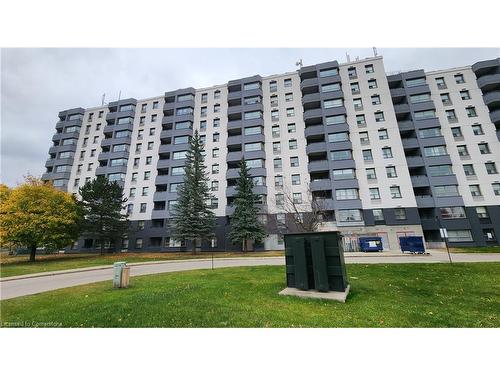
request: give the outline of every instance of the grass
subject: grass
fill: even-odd
[[[37,255],[35,262],[29,262],[29,257],[26,255],[12,256],[5,253],[0,253],[0,277],[7,277],[35,273],[107,265],[111,265],[117,261],[126,261],[130,263],[139,262],[190,259],[201,259],[211,257],[211,253],[204,253],[194,256],[189,253],[121,253],[100,255],[98,254],[67,254]],[[236,252],[235,253],[225,252],[214,253],[214,257],[269,256],[281,256],[285,253],[282,251],[268,251],[264,252],[250,252],[246,253]]]
[[[485,246],[481,247],[468,247],[454,248],[450,248],[450,252],[455,253],[500,253],[500,246]]]
[[[349,265],[347,270],[351,285],[351,292],[345,304],[337,302],[277,295],[285,286],[283,266],[265,266],[202,270],[135,277],[131,279],[131,287],[127,289],[113,289],[111,281],[69,288],[0,302],[2,326],[16,326],[109,327],[500,327],[500,263],[463,263],[459,264],[423,264]]]

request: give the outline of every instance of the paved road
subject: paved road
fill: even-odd
[[[52,290],[113,279],[113,270],[109,267],[96,267],[89,269],[76,271],[72,270],[40,274],[35,277],[29,275],[0,279],[0,300],[8,299],[26,295],[30,295]],[[444,263],[448,261],[447,253],[439,251],[431,251],[431,255],[406,255],[385,253],[381,254],[346,254],[346,263],[358,263],[362,264],[375,263]],[[130,264],[132,276],[201,269],[209,269],[213,266],[211,260],[189,260],[185,261],[170,261]],[[248,257],[244,258],[214,258],[214,268],[268,265],[284,265],[284,257]],[[500,262],[500,254],[452,254],[453,262]]]

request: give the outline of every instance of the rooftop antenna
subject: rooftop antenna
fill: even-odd
[[[373,47],[373,51],[374,57],[377,57],[378,55],[377,48],[375,47]]]
[[[359,61],[359,56],[356,56],[355,60],[358,61]]]
[[[120,101],[121,97],[121,91],[120,89],[118,97],[118,101]]]
[[[348,53],[346,51],[346,58],[348,63],[350,63],[350,57]]]
[[[106,94],[104,92],[102,96],[101,104],[103,107],[106,103],[105,102],[105,98]]]
[[[303,66],[303,64],[302,59],[299,59],[295,64],[296,66],[302,68]]]

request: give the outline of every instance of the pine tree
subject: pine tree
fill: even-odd
[[[171,226],[173,237],[180,240],[188,240],[193,242],[192,250],[194,255],[196,252],[196,242],[212,238],[214,237],[215,215],[209,206],[209,202],[212,197],[208,184],[209,179],[207,174],[203,156],[204,146],[196,129],[194,136],[190,139],[189,146],[186,156],[184,183],[179,189],[177,203],[174,209]]]
[[[258,214],[259,210],[257,205],[259,198],[252,190],[254,186],[253,181],[250,175],[249,169],[243,157],[240,163],[239,177],[236,189],[237,193],[235,200],[235,209],[234,213],[231,217],[231,224],[230,239],[235,243],[241,242],[244,253],[248,248],[248,240],[261,241],[264,239],[266,234],[264,229],[258,219]]]
[[[127,234],[129,225],[126,214],[120,213],[125,207],[124,203],[128,200],[123,195],[122,189],[116,181],[110,182],[105,176],[100,176],[86,183],[79,190],[81,197],[80,204],[84,213],[83,229],[85,233],[96,236],[100,241],[100,251],[103,255],[105,240],[115,244],[115,249],[117,246],[116,241],[120,238]]]

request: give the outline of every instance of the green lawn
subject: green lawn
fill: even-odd
[[[481,247],[468,247],[454,248],[450,248],[450,252],[455,253],[500,253],[500,246],[485,246]]]
[[[121,253],[100,255],[96,254],[64,254],[42,255],[37,256],[34,263],[28,261],[28,255],[10,256],[4,253],[0,255],[0,277],[5,277],[36,273],[88,267],[107,265],[111,265],[115,262],[120,261],[126,261],[130,263],[139,262],[191,259],[196,259],[211,258],[211,253],[204,253],[194,256],[189,253]],[[246,253],[236,252],[237,253],[224,252],[214,253],[214,257],[230,257],[253,256],[283,256],[284,251],[268,251],[264,252],[250,252]]]
[[[30,324],[59,325],[66,327],[500,327],[500,263],[462,263],[453,265],[440,264],[347,265],[352,290],[345,304],[332,301],[304,299],[288,296],[279,296],[278,292],[284,288],[284,267],[278,266],[247,267],[170,273],[132,278],[130,289],[113,290],[111,281],[76,287],[8,300],[1,302],[1,325],[6,326]]]

